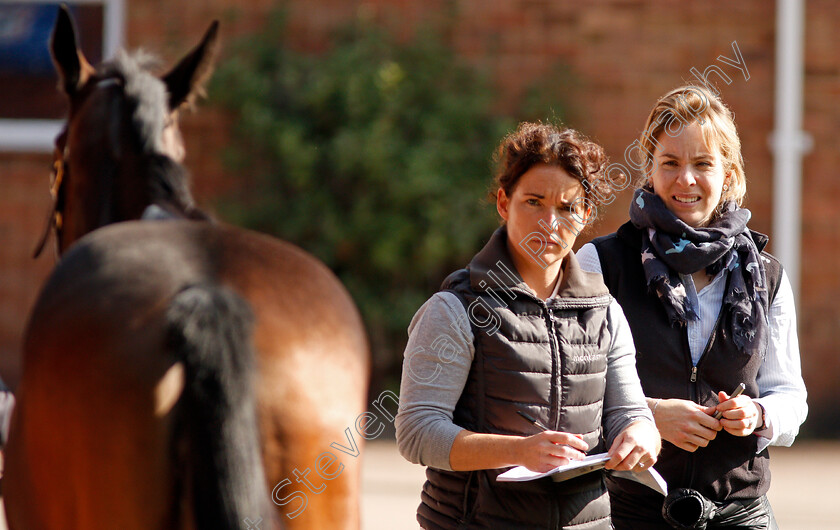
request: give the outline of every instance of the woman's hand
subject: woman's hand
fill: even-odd
[[[720,391],[718,397],[720,402],[714,409],[723,413],[720,423],[723,429],[735,436],[747,436],[755,431],[761,417],[761,411],[758,404],[749,397],[743,394],[731,399],[725,392]]]
[[[588,448],[581,435],[554,431],[545,431],[531,436],[518,438],[516,442],[515,457],[519,465],[523,465],[533,472],[546,472],[558,466],[565,465],[575,460],[583,459]]]
[[[462,430],[457,435],[450,450],[450,467],[457,471],[465,471],[481,469],[493,469],[511,466],[522,465],[533,471],[546,472],[556,467],[584,457],[588,447],[581,435],[554,431],[546,431],[530,436],[524,436],[478,433]]]
[[[721,422],[717,420],[712,416],[717,409],[716,407],[704,407],[689,400],[673,399],[661,399],[656,407],[654,415],[657,427],[663,439],[686,451],[693,452],[700,447],[706,447],[722,428]]]
[[[640,472],[653,466],[661,449],[661,440],[660,435],[655,426],[647,420],[642,419],[632,423],[615,438],[608,452],[610,459],[606,464],[606,468],[620,471],[629,470]]]

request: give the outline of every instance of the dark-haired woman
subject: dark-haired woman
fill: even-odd
[[[660,97],[650,114],[639,144],[645,154],[645,179],[631,202],[630,220],[616,232],[583,246],[577,254],[583,268],[600,273],[627,315],[636,345],[639,377],[665,444],[656,467],[673,491],[666,500],[619,478],[609,482],[614,522],[617,529],[638,530],[668,528],[666,521],[677,528],[777,528],[766,494],[770,484],[768,445],[791,445],[807,413],[806,392],[801,376],[793,294],[780,262],[763,250],[768,238],[747,228],[751,212],[740,207],[746,188],[740,144],[732,114],[715,95],[700,87],[685,86]],[[742,382],[745,386],[741,396],[729,396]]]
[[[606,186],[603,172],[607,162],[602,149],[573,130],[560,130],[550,125],[524,123],[499,146],[496,206],[503,223],[467,267],[448,276],[439,292],[423,305],[412,320],[404,359],[399,413],[396,422],[398,446],[405,459],[429,467],[416,518],[425,529],[484,528],[610,528],[609,505],[602,473],[590,473],[565,482],[554,482],[549,478],[517,483],[496,482],[496,477],[509,466],[522,465],[539,472],[609,449],[608,469],[641,471],[655,463],[661,442],[642,394],[634,364],[635,352],[625,318],[598,275],[584,272],[570,251],[577,235],[594,213],[587,193]],[[520,411],[537,420],[541,428],[523,418]]]

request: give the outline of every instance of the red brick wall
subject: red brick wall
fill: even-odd
[[[11,384],[16,383],[20,367],[20,340],[28,311],[34,302],[41,282],[52,267],[54,253],[50,247],[38,261],[32,260],[32,253],[45,225],[49,207],[49,196],[48,187],[51,156],[29,155],[25,156],[0,153],[0,227],[0,375]]]
[[[616,161],[637,136],[651,104],[658,95],[693,78],[689,69],[717,64],[733,79],[730,86],[717,82],[724,99],[734,111],[741,133],[749,187],[746,205],[753,211],[753,228],[772,235],[772,156],[766,140],[773,127],[775,3],[764,0],[677,2],[666,0],[601,0],[582,3],[551,0],[369,0],[289,0],[289,39],[296,47],[317,50],[328,47],[330,31],[354,17],[370,17],[387,24],[399,35],[408,36],[422,23],[444,24],[458,53],[486,70],[500,83],[499,105],[507,109],[524,88],[559,64],[565,64],[574,82],[558,83],[557,90],[573,107],[569,123],[601,142]],[[834,383],[840,372],[833,331],[840,325],[840,309],[833,300],[840,292],[839,215],[836,200],[840,183],[833,173],[840,164],[840,36],[840,11],[833,0],[807,1],[806,30],[805,129],[814,136],[814,150],[804,160],[802,283],[799,317],[804,372],[815,417],[829,414],[835,398]],[[47,159],[0,156],[0,176],[4,192],[0,195],[0,233],[3,243],[0,259],[0,369],[7,379],[16,380],[17,365],[14,360],[25,313],[46,270],[45,259],[34,266],[25,258],[37,236],[46,202]],[[220,18],[225,41],[260,26],[272,4],[269,0],[189,2],[185,0],[133,0],[128,3],[128,43],[153,49],[172,61],[195,43],[212,18]],[[200,203],[236,184],[235,176],[225,174],[216,156],[225,143],[224,119],[204,103],[199,113],[184,118],[190,165]],[[626,217],[627,194],[605,209],[605,216],[588,237],[614,230]],[[751,79],[716,60],[719,55],[733,57],[731,42],[737,40]],[[5,192],[7,178],[17,191],[10,195]],[[21,211],[15,218],[7,212]]]
[[[810,0],[807,5],[805,56],[806,60],[804,129],[813,136],[814,150],[805,158],[803,178],[802,261],[802,275],[799,314],[799,330],[803,351],[803,373],[808,385],[812,410],[818,413],[824,408],[830,416],[834,433],[840,425],[840,415],[836,412],[838,399],[837,382],[840,377],[840,358],[837,354],[838,331],[840,327],[840,250],[840,210],[836,201],[840,188],[836,168],[840,167],[840,57],[839,11],[836,3],[829,0]]]

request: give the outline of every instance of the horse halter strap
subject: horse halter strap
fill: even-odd
[[[48,215],[44,231],[33,253],[33,258],[37,258],[43,250],[51,232],[56,234],[56,254],[59,255],[59,243],[63,222],[62,214],[65,196],[63,186],[68,169],[67,160],[69,156],[69,149],[67,144],[69,122],[55,139],[54,156],[50,180],[50,193],[52,201],[52,206]],[[115,85],[122,85],[123,79],[118,76],[111,75],[99,79],[92,84],[96,88],[105,88]]]
[[[43,250],[51,232],[54,231],[56,236],[56,254],[58,254],[58,241],[60,237],[62,226],[62,213],[64,196],[63,189],[64,178],[67,171],[67,130],[66,125],[55,141],[54,156],[50,179],[50,193],[52,204],[44,231],[34,251],[33,258],[37,258]]]

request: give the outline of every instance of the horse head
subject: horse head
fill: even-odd
[[[53,203],[47,226],[35,253],[39,255],[51,231],[55,233],[59,256],[75,241],[87,233],[108,224],[140,218],[152,205],[172,216],[198,218],[204,217],[195,207],[188,185],[186,169],[180,163],[184,157],[184,148],[178,125],[179,110],[194,100],[211,74],[218,50],[217,22],[212,23],[200,43],[167,73],[158,77],[150,72],[154,60],[148,54],[119,52],[116,58],[96,68],[90,65],[77,43],[75,25],[66,7],[61,6],[51,38],[50,50],[60,81],[59,86],[69,100],[69,112],[64,129],[56,139],[51,191]]]

